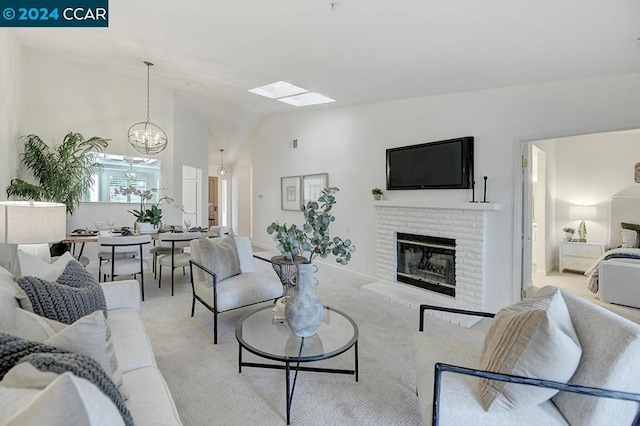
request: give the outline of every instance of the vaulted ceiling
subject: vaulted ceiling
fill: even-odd
[[[121,73],[144,77],[143,60],[154,61],[153,76],[182,93],[188,101],[210,124],[213,149],[241,140],[265,115],[301,109],[249,93],[248,89],[281,79],[334,98],[338,102],[313,108],[331,108],[348,105],[446,93],[640,72],[640,2],[636,0],[395,0],[339,0],[334,8],[329,0],[185,0],[179,1],[137,0],[133,1],[113,0],[109,2],[109,29],[24,28],[13,32],[26,45],[75,61],[90,63]]]

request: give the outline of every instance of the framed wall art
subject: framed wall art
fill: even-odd
[[[302,210],[301,193],[301,177],[299,176],[281,177],[281,206],[282,210],[294,210],[298,211]]]
[[[310,201],[316,201],[321,194],[322,190],[328,186],[328,173],[320,173],[322,174],[303,175],[303,205],[305,206]]]

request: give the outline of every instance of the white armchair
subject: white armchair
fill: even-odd
[[[279,279],[275,274],[256,272],[254,258],[269,262],[268,260],[253,256],[250,239],[246,237],[225,237],[234,239],[237,247],[241,273],[220,281],[215,272],[205,266],[208,261],[215,264],[216,259],[204,259],[205,254],[200,245],[202,240],[193,240],[190,245],[191,251],[190,265],[192,290],[193,294],[191,316],[194,316],[196,299],[214,314],[214,344],[217,344],[217,318],[219,313],[263,302],[270,300],[274,301],[283,295],[283,287]]]

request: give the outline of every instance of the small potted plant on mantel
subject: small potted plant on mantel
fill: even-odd
[[[375,201],[380,200],[383,194],[383,192],[381,188],[376,188],[378,187],[371,189],[371,192],[374,198]]]

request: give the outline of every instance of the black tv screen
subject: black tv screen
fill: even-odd
[[[389,149],[386,150],[387,182],[387,190],[414,189],[464,189],[471,188],[473,172],[473,137],[464,137],[456,139],[447,140]]]

